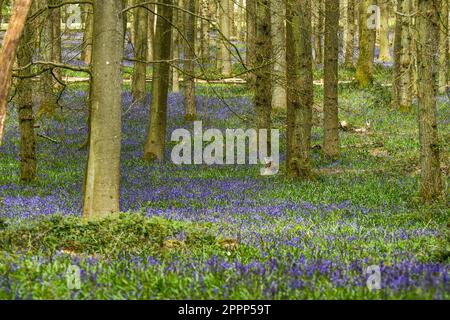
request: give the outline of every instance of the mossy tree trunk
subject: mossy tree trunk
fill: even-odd
[[[359,55],[355,77],[360,87],[364,88],[369,86],[373,83],[374,63],[376,32],[376,25],[372,24],[374,12],[369,11],[369,7],[377,3],[376,1],[370,0],[361,0],[359,26]]]
[[[338,159],[339,155],[339,131],[338,108],[338,78],[339,38],[338,34],[339,30],[339,18],[340,12],[339,1],[331,0],[326,0],[325,21],[325,46],[324,69],[324,153],[327,158],[334,160]]]
[[[141,105],[145,103],[146,89],[146,75],[147,65],[146,61],[148,53],[148,10],[144,7],[139,7],[135,9],[134,16],[135,17],[134,21],[135,43],[134,50],[135,56],[134,69],[132,79],[132,96],[134,101],[138,101]],[[136,0],[135,5],[142,5],[147,1],[143,0]]]
[[[144,150],[144,158],[149,161],[157,160],[162,161],[164,160],[167,119],[167,107],[170,73],[170,64],[163,62],[154,64],[152,87],[152,97],[150,107],[150,119],[148,132]],[[173,10],[170,6],[173,4],[172,0],[158,0],[162,5],[158,6],[159,10],[156,19],[156,28],[154,42],[154,58],[159,61],[164,60],[169,60],[171,56],[172,30],[171,25]]]
[[[437,62],[435,51],[435,43],[438,38],[438,9],[440,4],[440,0],[418,0],[417,32],[418,37],[417,46],[418,70],[418,94],[419,116],[419,130],[421,150],[421,175],[420,192],[423,200],[428,201],[435,199],[441,195],[443,190],[443,183],[440,168],[440,146],[438,137],[437,124],[436,90],[437,72],[436,66]]]
[[[355,19],[355,10],[356,0],[348,0],[347,5],[347,25],[346,29],[347,33],[345,45],[345,67],[354,67],[355,39],[356,26]]]
[[[246,42],[246,60],[247,68],[251,69],[255,67],[256,40],[256,11],[257,5],[256,7],[257,0],[246,0],[246,19],[247,23]],[[253,89],[255,84],[255,74],[252,72],[247,75],[248,88]]]
[[[286,38],[285,15],[285,9],[284,0],[272,0],[272,18],[273,26],[272,30],[273,46],[273,51],[275,60],[273,68],[274,77],[272,105],[272,108],[276,110],[286,110],[286,58]]]
[[[272,91],[272,62],[271,64],[272,56],[271,21],[271,13],[270,0],[258,0],[256,14],[257,12],[256,41],[255,65],[259,67],[255,72],[256,79],[255,88],[255,105],[257,120],[257,128],[271,130]]]
[[[288,175],[293,178],[309,179],[312,175],[311,160],[311,144],[312,110],[314,97],[313,92],[312,44],[310,40],[312,35],[311,14],[311,0],[287,0],[287,63],[290,67],[287,72],[288,79],[290,79],[287,88],[288,104],[287,127],[288,132],[287,165]]]
[[[35,121],[33,113],[33,96],[32,83],[31,79],[25,77],[32,73],[31,68],[20,70],[20,76],[24,76],[17,85],[16,100],[19,112],[20,146],[20,177],[21,181],[28,182],[35,180],[37,175],[36,138],[34,130],[34,125]],[[26,25],[17,56],[17,64],[20,69],[30,64],[32,60],[36,44],[35,40],[34,25],[28,23]]]
[[[441,0],[440,19],[440,23],[439,27],[440,31],[439,68],[439,94],[445,94],[447,91],[448,80],[449,64],[449,42],[448,38],[449,34],[449,0]]]
[[[185,72],[184,77],[184,102],[187,121],[195,121],[197,117],[196,99],[195,92],[195,64],[196,56],[195,52],[196,34],[196,20],[195,16],[196,4],[197,0],[185,0],[185,6],[184,21],[185,34],[184,49],[185,54],[184,69]]]
[[[380,37],[379,42],[380,40],[380,47],[379,62],[390,62],[392,59],[390,51],[390,46],[389,31],[390,33],[389,24],[390,12],[391,0],[380,0],[379,3],[381,11],[381,19],[379,35]]]

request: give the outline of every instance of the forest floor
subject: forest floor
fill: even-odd
[[[340,117],[355,128],[363,128],[368,120],[371,125],[361,132],[341,132],[342,153],[340,161],[328,163],[323,158],[319,147],[314,148],[313,161],[319,175],[312,181],[292,181],[285,178],[283,161],[280,174],[273,177],[259,176],[259,166],[176,166],[169,162],[149,164],[142,160],[143,148],[149,116],[148,107],[133,106],[129,92],[123,94],[123,130],[121,208],[125,213],[100,222],[83,223],[81,219],[82,185],[87,152],[80,148],[86,138],[86,89],[81,85],[71,85],[62,98],[62,109],[49,118],[40,117],[38,133],[53,140],[38,138],[39,180],[27,186],[18,182],[19,133],[16,108],[11,104],[4,145],[0,149],[0,299],[223,299],[340,299],[395,299],[399,298],[450,299],[449,265],[449,198],[430,205],[423,205],[418,198],[419,154],[417,107],[410,113],[401,113],[389,107],[389,89],[378,84],[369,90],[360,90],[346,84],[340,87]],[[211,86],[198,86],[199,116],[205,128],[252,128],[253,103],[244,86],[214,85],[214,96]],[[442,143],[442,168],[448,185],[450,114],[448,97],[440,97],[438,109],[440,139]],[[169,100],[169,135],[174,129],[185,127],[182,94],[171,93]],[[313,144],[319,146],[322,140],[320,125],[323,90],[319,85],[316,89],[315,126],[313,130]],[[373,265],[381,267],[381,290],[368,290],[366,269]],[[74,265],[81,269],[81,286],[75,289],[68,287],[67,271]],[[274,127],[281,129],[281,138],[285,137],[285,115],[278,113],[274,115]],[[245,124],[231,112],[231,108],[251,121]],[[169,159],[173,143],[169,143],[167,152]]]

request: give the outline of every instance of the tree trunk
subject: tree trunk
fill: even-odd
[[[84,46],[82,52],[82,59],[85,63],[86,65],[90,65],[92,58],[92,47],[93,25],[93,17],[92,6],[86,4],[85,9],[85,29],[83,35],[83,42]]]
[[[220,29],[223,35],[220,41],[220,47],[219,49],[220,53],[218,61],[219,70],[223,76],[227,77],[231,76],[232,72],[231,53],[229,47],[229,41],[231,41],[231,36],[232,32],[231,27],[230,10],[231,12],[230,0],[221,1],[219,7]]]
[[[147,65],[146,61],[148,53],[148,12],[146,8],[140,7],[135,9],[135,18],[134,22],[135,26],[134,30],[135,32],[135,45],[134,49],[135,55],[134,70],[132,78],[132,96],[134,101],[138,101],[141,105],[145,103],[146,91],[146,75]],[[147,0],[137,0],[135,5],[145,3]]]
[[[256,48],[255,65],[260,66],[255,73],[256,77],[255,92],[255,106],[257,117],[257,128],[271,130],[272,81],[271,77],[272,69],[271,59],[272,59],[271,26],[271,13],[270,0],[258,0],[257,7],[257,21],[256,44]]]
[[[38,116],[52,116],[57,109],[57,105],[56,96],[54,92],[55,80],[50,70],[43,72],[40,78],[40,104],[38,112]],[[42,34],[41,32],[40,45],[41,59],[45,61],[53,61],[55,48],[54,27],[53,10],[48,10],[46,15],[44,17]],[[42,9],[47,7],[47,6],[52,4],[52,0],[43,0],[40,4]]]
[[[272,33],[273,43],[273,50],[276,60],[274,64],[273,72],[275,77],[274,82],[273,89],[272,108],[279,110],[286,110],[286,88],[285,84],[286,80],[286,41],[285,18],[285,9],[284,0],[272,0],[272,21],[273,29]]]
[[[379,62],[389,62],[392,60],[390,51],[389,28],[390,6],[390,1],[386,0],[382,0],[380,4],[381,14],[380,33],[379,31],[380,39],[380,47]]]
[[[201,63],[207,63],[209,60],[209,53],[210,39],[209,30],[210,26],[208,21],[204,19],[201,19],[201,39],[200,37],[201,51],[200,55],[201,57]],[[208,0],[200,0],[201,2],[201,16],[207,18],[208,16],[209,11],[209,7]]]
[[[94,0],[94,24],[92,78],[91,84],[90,131],[89,152],[86,173],[84,192],[83,217],[87,219],[101,218],[120,211],[119,199],[121,139],[121,97],[123,80],[121,70],[123,55],[123,1],[107,2],[103,0]]]
[[[19,111],[20,146],[20,177],[21,181],[28,182],[35,180],[37,172],[36,155],[36,139],[34,130],[33,100],[31,79],[27,78],[22,78],[17,86],[17,94],[16,99]],[[35,51],[35,43],[33,37],[33,26],[29,24],[26,24],[20,47],[17,56],[18,67],[22,68],[28,65],[32,62],[33,55]],[[20,76],[26,76],[32,74],[30,66],[29,68],[20,71]]]
[[[152,96],[150,108],[150,122],[144,152],[144,158],[149,161],[157,160],[164,161],[167,116],[167,106],[169,83],[170,64],[166,63],[155,63],[154,68],[152,87]],[[172,5],[172,0],[158,0],[162,5],[158,6],[159,10],[160,16],[156,17],[156,29],[154,43],[154,56],[155,60],[170,60],[171,52],[172,31],[170,23],[172,19],[172,8],[166,5]]]
[[[2,14],[3,4],[3,0],[0,0],[0,27],[1,29],[2,21],[2,17],[3,19]]]
[[[195,89],[195,79],[194,75],[195,71],[195,54],[196,32],[196,21],[194,13],[196,6],[196,1],[192,0],[187,0],[185,3],[185,10],[192,13],[185,13],[184,16],[185,40],[184,44],[185,48],[185,57],[184,68],[185,72],[184,77],[184,100],[186,115],[186,121],[195,121],[197,117]]]
[[[440,196],[443,190],[443,183],[440,168],[440,146],[438,138],[437,126],[436,89],[437,71],[436,67],[435,42],[438,37],[438,17],[437,8],[439,8],[439,0],[418,0],[418,7],[417,30],[418,36],[417,47],[418,69],[418,94],[419,116],[419,129],[421,149],[421,181],[420,190],[423,200],[427,201],[432,200]]]
[[[411,19],[409,16],[411,13],[411,0],[398,0],[398,10],[400,14],[397,14],[396,31],[396,35],[394,47],[394,51],[395,55],[394,59],[393,86],[392,90],[393,104],[394,107],[402,111],[410,111],[412,108],[412,73],[413,67],[411,59],[412,42],[411,25]]]
[[[439,94],[444,95],[447,91],[448,80],[449,62],[448,60],[449,56],[449,42],[448,38],[449,34],[448,30],[449,26],[449,18],[448,20],[449,12],[449,4],[448,0],[441,0],[440,21],[440,33],[439,68]]]
[[[255,66],[256,40],[256,7],[257,0],[246,0],[246,18],[247,24],[246,51],[247,49],[246,56],[246,63],[248,69],[253,69]],[[253,89],[255,84],[255,74],[252,72],[247,75],[248,88]]]
[[[323,48],[324,26],[324,0],[318,0],[313,3],[314,11],[315,22],[314,31],[315,61],[316,65],[323,65],[323,56],[324,52]]]
[[[356,0],[348,0],[347,7],[347,34],[345,44],[345,66],[349,68],[354,66],[355,41],[355,33],[356,29],[355,16],[355,10]]]
[[[152,62],[153,58],[153,45],[155,33],[155,14],[149,11],[148,14],[148,29],[147,50],[147,60]],[[156,9],[155,4],[147,4],[148,8],[152,11],[155,12]]]
[[[0,61],[3,61],[0,65],[0,146],[1,146],[3,138],[4,127],[6,119],[7,107],[9,94],[9,90],[11,85],[11,78],[14,61],[19,44],[25,25],[26,20],[32,1],[30,0],[16,0],[14,4],[13,13],[6,33],[3,41],[3,45],[0,52]]]
[[[376,25],[370,23],[373,13],[369,11],[369,6],[373,5],[374,0],[362,0],[360,8],[360,22],[359,56],[356,73],[355,77],[360,87],[367,87],[371,85],[373,81],[374,63],[376,32]]]
[[[176,60],[172,63],[179,67],[180,65],[179,61],[180,57],[180,47],[181,43],[180,36],[177,29],[172,33],[172,49],[173,47],[172,54],[173,54],[172,58]],[[172,73],[172,90],[175,94],[180,92],[180,74],[179,69],[175,67],[171,67]],[[181,23],[179,17],[183,15],[178,10],[174,10],[172,16],[173,24],[178,28],[182,26],[182,21]],[[175,5],[178,5],[178,0],[175,0]]]
[[[312,49],[311,38],[312,34],[311,15],[311,0],[287,0],[287,65],[292,66],[287,70],[287,75],[290,80],[287,87],[288,105],[287,127],[288,133],[287,169],[289,177],[306,179],[312,177],[311,158],[311,144],[312,110],[314,97],[313,92]]]
[[[339,158],[339,130],[338,107],[338,69],[339,47],[339,16],[340,14],[339,1],[331,0],[326,0],[325,21],[325,45],[324,70],[324,155],[333,161]]]

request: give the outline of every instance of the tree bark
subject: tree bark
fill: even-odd
[[[246,63],[248,69],[253,69],[255,66],[256,40],[256,11],[257,5],[256,7],[257,0],[246,0],[246,17],[247,25],[246,48],[247,52],[246,53]],[[255,84],[256,79],[255,78],[255,74],[252,72],[247,75],[248,88],[253,89]]]
[[[7,32],[6,32],[0,54],[0,61],[3,61],[0,65],[0,145],[2,144],[4,128],[6,117],[9,92],[11,84],[11,78],[14,61],[21,37],[24,29],[27,16],[31,6],[32,0],[16,0],[14,4],[13,13],[9,23]]]
[[[355,34],[356,30],[355,15],[355,10],[356,0],[348,0],[347,7],[347,33],[345,45],[345,66],[349,68],[354,66],[355,43]]]
[[[17,86],[16,100],[19,111],[20,148],[20,177],[21,181],[28,182],[35,180],[37,172],[36,151],[36,139],[34,131],[34,125],[35,121],[33,113],[33,93],[31,79],[27,78],[22,78]],[[20,47],[18,51],[17,58],[18,66],[20,69],[28,65],[32,62],[33,55],[35,51],[34,31],[32,25],[26,24]],[[31,74],[31,67],[20,71],[18,75],[26,77]]]
[[[255,63],[258,67],[255,73],[256,77],[255,92],[255,106],[257,117],[257,128],[271,130],[272,81],[271,77],[272,69],[271,61],[272,57],[271,24],[271,13],[270,0],[258,0],[257,7],[257,21],[256,44],[256,50]]]
[[[186,115],[186,121],[195,121],[197,118],[197,114],[195,90],[195,79],[194,75],[195,71],[195,60],[196,56],[195,54],[196,32],[196,20],[194,15],[196,7],[196,0],[185,1],[185,10],[192,13],[184,13],[185,43],[184,41],[185,52],[184,71],[185,69],[184,80],[184,100]]]
[[[154,69],[152,87],[152,96],[150,108],[150,122],[144,152],[144,158],[149,161],[157,160],[164,161],[166,131],[167,123],[167,104],[169,84],[169,79],[170,65],[164,62],[154,64]],[[170,23],[172,19],[172,8],[166,5],[172,5],[172,0],[158,0],[162,5],[158,6],[159,10],[160,16],[156,17],[156,29],[154,43],[154,56],[155,60],[166,60],[170,59],[171,53],[172,29]]]
[[[375,25],[369,28],[368,23],[373,13],[368,11],[370,6],[374,4],[372,0],[361,0],[360,15],[359,55],[356,73],[355,77],[360,87],[368,87],[373,83],[374,61],[375,50],[376,32]]]
[[[449,42],[448,38],[449,34],[449,18],[448,20],[449,12],[449,0],[441,0],[440,21],[440,33],[439,68],[439,94],[444,95],[447,91],[448,80],[449,64]]]
[[[324,42],[323,36],[324,38],[324,0],[318,0],[313,3],[314,10],[315,24],[314,29],[315,63],[317,65],[323,65],[323,56],[324,52],[323,47]]]
[[[229,47],[229,41],[231,41],[231,33],[232,35],[231,24],[232,22],[230,18],[230,14],[231,8],[229,0],[220,1],[219,8],[220,28],[223,35],[220,41],[220,47],[219,49],[220,53],[218,63],[219,70],[223,76],[228,77],[232,75],[232,70],[231,53]]]
[[[440,168],[440,147],[437,128],[436,88],[437,72],[436,66],[435,43],[438,38],[438,16],[439,0],[418,0],[418,7],[417,29],[418,37],[417,46],[418,68],[418,94],[419,116],[419,130],[421,150],[421,177],[420,192],[423,200],[428,201],[432,200],[440,196],[443,190],[443,183]]]
[[[134,70],[132,78],[132,96],[134,101],[138,101],[141,105],[145,103],[146,91],[146,75],[147,65],[146,61],[148,53],[148,9],[141,7],[135,9],[135,18],[134,22],[135,26],[134,30],[135,32],[135,45],[134,49],[135,55]],[[137,0],[135,5],[145,3],[147,0]]]
[[[380,47],[379,62],[389,62],[392,60],[390,50],[389,29],[390,5],[390,0],[381,0],[380,4],[381,14],[380,33],[379,31],[380,39]]]
[[[85,29],[83,35],[83,47],[81,59],[85,62],[86,65],[90,65],[92,58],[92,48],[93,26],[93,17],[92,6],[88,5],[85,5]]]
[[[273,51],[276,58],[274,63],[273,72],[275,77],[274,82],[273,89],[272,108],[276,110],[286,110],[286,91],[285,87],[286,77],[286,46],[285,9],[284,0],[272,0],[272,13],[273,11],[272,19],[273,29],[272,33],[273,43]]]
[[[290,79],[287,87],[288,105],[287,128],[288,145],[287,158],[287,169],[289,177],[307,179],[312,177],[311,158],[311,139],[313,96],[312,43],[311,42],[312,31],[311,18],[311,0],[287,0],[287,63],[290,67],[287,72],[288,79]]]
[[[98,219],[120,211],[119,200],[120,166],[121,140],[121,97],[123,80],[121,70],[123,55],[123,1],[107,2],[103,0],[94,0],[94,27],[92,77],[91,83],[90,132],[89,150],[84,191],[83,215],[84,219]]]
[[[324,153],[326,157],[332,160],[338,159],[340,151],[339,138],[338,100],[338,69],[339,47],[339,38],[338,34],[339,28],[339,16],[340,14],[339,1],[331,0],[326,0],[325,21],[325,45],[324,70]]]

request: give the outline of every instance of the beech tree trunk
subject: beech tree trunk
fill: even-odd
[[[88,65],[91,63],[92,57],[92,47],[93,25],[93,11],[92,6],[88,5],[85,5],[85,29],[83,35],[83,42],[84,46],[82,51],[82,55],[81,57],[84,62]]]
[[[11,84],[11,78],[14,61],[21,37],[24,29],[27,16],[31,6],[32,0],[16,0],[14,4],[13,12],[3,41],[3,45],[0,52],[0,77],[0,145],[2,144],[4,128],[6,117],[9,92]]]
[[[271,13],[270,0],[258,0],[257,5],[257,21],[256,44],[256,50],[255,63],[258,67],[255,73],[256,77],[255,90],[255,106],[257,117],[257,129],[271,129],[272,81],[271,77],[272,71],[272,66],[271,62],[272,54],[271,27]]]
[[[272,31],[273,47],[273,52],[276,58],[273,69],[274,77],[272,108],[278,110],[286,110],[286,88],[285,84],[286,80],[286,46],[285,9],[284,0],[272,0],[272,22],[273,27]]]
[[[439,94],[445,94],[447,91],[448,80],[449,64],[449,42],[448,38],[449,34],[449,0],[441,0],[440,19],[440,23],[439,27],[440,31],[439,68]]]
[[[148,9],[141,7],[135,9],[134,32],[135,45],[134,49],[135,55],[134,70],[132,78],[132,95],[134,101],[138,101],[142,104],[145,104],[146,90],[146,75],[147,65],[146,61],[148,53]],[[147,0],[137,0],[135,4],[144,4]]]
[[[356,0],[348,0],[347,7],[347,34],[345,44],[345,67],[354,67],[355,42],[355,34],[356,30],[355,15],[355,10]]]
[[[144,158],[149,161],[159,160],[160,161],[164,160],[167,119],[167,104],[169,85],[169,79],[170,67],[169,63],[155,63],[154,66],[152,88],[152,96],[150,108],[150,119],[148,132],[144,152]],[[156,29],[154,41],[154,58],[159,61],[170,59],[171,53],[172,31],[170,21],[172,21],[172,0],[158,0],[162,5],[158,6],[160,16],[156,17]]]
[[[218,62],[219,70],[223,76],[227,77],[231,76],[232,72],[231,52],[229,46],[229,41],[231,41],[232,29],[232,22],[230,18],[231,5],[229,0],[225,0],[219,2],[219,10],[220,28],[223,35],[221,38],[219,51],[220,51]]]
[[[312,43],[311,42],[312,31],[311,18],[311,0],[287,0],[287,63],[290,67],[287,72],[289,82],[287,88],[288,104],[287,127],[288,148],[287,155],[287,169],[289,177],[307,179],[312,176],[311,159],[311,144],[312,110],[314,97],[313,92]]]
[[[391,5],[390,0],[380,0],[381,17],[380,30],[379,34],[380,36],[380,47],[379,62],[389,62],[392,60],[390,50],[389,27],[390,7]]]
[[[196,7],[196,0],[187,0],[185,3],[185,8],[189,13],[184,13],[185,42],[184,40],[185,53],[184,70],[185,70],[184,79],[184,100],[186,115],[186,121],[195,121],[197,118],[197,114],[195,90],[195,79],[194,75],[195,71],[195,60],[196,56],[195,52],[196,34],[196,19],[194,14]]]
[[[338,69],[339,47],[339,38],[338,34],[339,28],[339,20],[340,12],[339,1],[331,0],[326,0],[325,21],[325,46],[324,69],[324,153],[326,157],[332,160],[338,159],[340,146],[339,143],[339,130],[338,107]]]
[[[84,219],[95,219],[119,212],[120,155],[121,151],[121,124],[122,102],[121,96],[123,80],[122,75],[123,44],[123,1],[107,2],[103,0],[94,0],[94,14],[93,57],[90,102],[90,126],[89,149],[84,191],[83,214]]]
[[[37,172],[36,151],[36,139],[34,131],[34,125],[35,121],[33,113],[33,93],[31,79],[26,77],[32,73],[30,67],[20,71],[19,75],[24,77],[20,81],[17,86],[16,99],[19,111],[20,146],[20,177],[21,181],[28,182],[35,180]],[[17,63],[20,70],[32,62],[33,55],[35,51],[34,30],[33,25],[27,24],[24,31],[17,57]]]
[[[248,69],[253,69],[255,66],[256,59],[255,55],[256,51],[256,11],[257,5],[256,7],[257,0],[246,0],[246,16],[247,26],[246,49],[247,50],[246,57],[246,63]],[[252,72],[247,75],[248,88],[253,89],[255,84],[255,74]]]
[[[369,11],[369,6],[376,4],[376,1],[370,0],[361,0],[359,28],[360,32],[359,39],[359,55],[356,73],[355,77],[360,87],[367,87],[371,85],[373,81],[374,63],[376,32],[376,26],[369,23],[374,13]]]
[[[423,200],[428,201],[435,199],[441,195],[443,190],[443,183],[440,168],[440,146],[438,137],[437,124],[436,91],[437,70],[435,66],[437,63],[435,52],[435,43],[438,38],[438,27],[439,21],[437,9],[439,5],[440,0],[418,0],[418,7],[417,30],[418,36],[417,47],[418,69],[418,93],[419,115],[419,130],[421,149],[421,177],[420,192]]]

